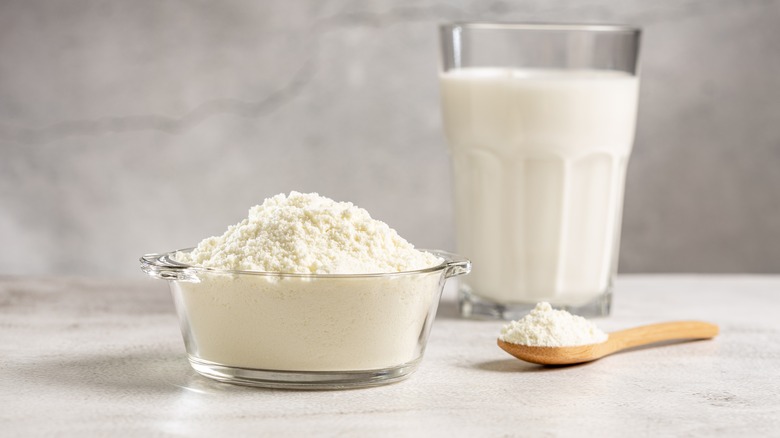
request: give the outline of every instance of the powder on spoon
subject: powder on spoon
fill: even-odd
[[[529,346],[554,347],[564,347],[602,343],[607,340],[608,335],[602,331],[593,323],[580,316],[573,315],[565,310],[554,310],[548,302],[542,302],[537,304],[531,312],[520,320],[513,321],[503,327],[499,339],[505,342]]]

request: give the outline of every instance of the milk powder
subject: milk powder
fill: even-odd
[[[503,327],[499,339],[509,343],[532,346],[561,347],[594,344],[606,341],[608,336],[591,322],[579,316],[573,315],[563,310],[554,310],[549,303],[543,302],[538,304],[528,315],[518,321],[514,321]]]
[[[365,210],[313,194],[292,193],[288,196],[278,195],[251,209],[248,218],[228,229],[222,236],[204,239],[191,253],[179,252],[176,257],[179,262],[220,269],[299,273],[284,275],[199,271],[197,282],[172,282],[172,292],[183,321],[182,331],[192,360],[228,366],[264,370],[304,371],[338,371],[383,369],[413,363],[421,357],[443,282],[444,269],[419,272],[407,272],[439,265],[444,261],[430,253],[419,251],[384,223],[371,218]],[[362,274],[388,273],[384,275],[344,277],[314,276],[310,274]]]
[[[221,269],[272,272],[317,274],[354,274],[395,272],[428,268],[438,264],[442,261],[430,253],[418,251],[385,223],[371,218],[367,211],[347,202],[337,202],[314,193],[306,194],[293,191],[287,196],[279,194],[250,209],[248,218],[231,227],[222,236],[205,238],[191,253],[179,253],[176,258],[182,263]]]

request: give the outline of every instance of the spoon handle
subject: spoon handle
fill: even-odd
[[[672,322],[660,323],[642,326],[614,332],[609,334],[609,340],[615,351],[669,340],[704,339],[712,338],[718,334],[719,330],[717,325],[705,322],[697,321],[676,321]]]

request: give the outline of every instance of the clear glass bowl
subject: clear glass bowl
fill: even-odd
[[[164,254],[147,254],[140,259],[142,270],[151,276],[169,282],[190,363],[199,374],[224,382],[265,387],[325,389],[381,385],[401,380],[415,371],[422,357],[446,279],[470,272],[471,264],[466,258],[440,251],[428,251],[443,259],[442,264],[426,269],[387,274],[333,275],[293,274],[222,270],[192,266],[176,262],[176,251]]]

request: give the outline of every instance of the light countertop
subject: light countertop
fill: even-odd
[[[420,368],[406,381],[381,387],[340,391],[298,391],[249,388],[215,382],[196,374],[188,365],[172,302],[165,283],[153,280],[123,281],[68,278],[0,277],[0,423],[3,436],[75,435],[126,436],[419,436],[780,436],[780,276],[621,276],[617,283],[612,317],[593,320],[608,332],[640,324],[683,319],[699,319],[719,324],[722,332],[716,339],[648,348],[622,353],[582,366],[547,368],[517,361],[494,344],[503,322],[459,319],[451,287],[446,291]]]

